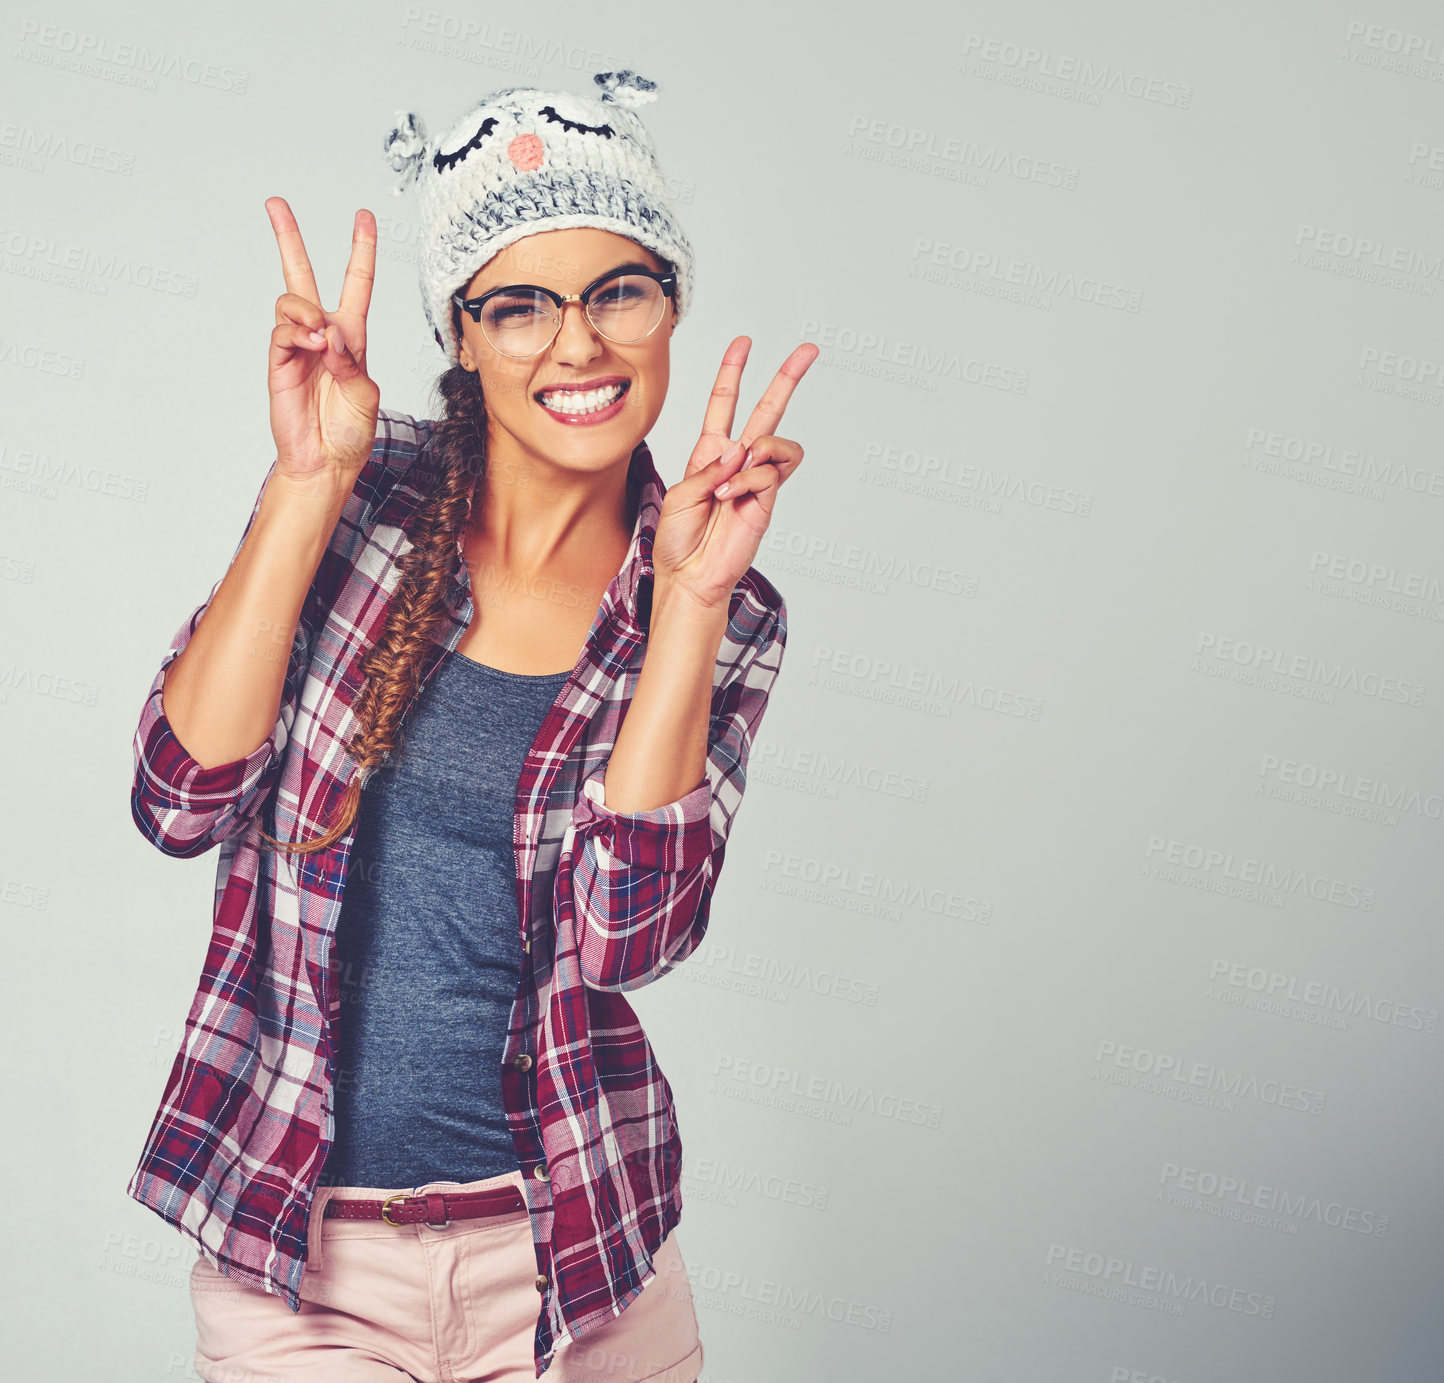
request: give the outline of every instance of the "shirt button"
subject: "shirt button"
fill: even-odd
[[[537,1180],[549,1180],[549,1172],[545,1162],[539,1162],[532,1171]]]
[[[532,1059],[529,1053],[523,1053],[513,1059],[512,1064],[515,1069],[522,1071],[528,1070],[532,1064]]]
[[[538,1274],[535,1280],[535,1286],[538,1291],[545,1292],[548,1286],[548,1277],[543,1274]]]

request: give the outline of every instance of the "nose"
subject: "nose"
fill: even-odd
[[[569,302],[564,305],[561,325],[552,345],[553,359],[576,365],[586,364],[605,352],[605,347],[599,335],[595,331],[578,302]]]
[[[543,160],[544,147],[538,135],[528,133],[517,136],[510,141],[507,147],[507,154],[517,171],[533,171],[540,166]]]

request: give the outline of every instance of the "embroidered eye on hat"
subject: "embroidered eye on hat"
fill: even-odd
[[[384,144],[385,160],[397,177],[391,190],[395,196],[414,186],[419,206],[418,274],[425,313],[437,343],[453,365],[459,363],[459,342],[453,327],[451,295],[462,289],[497,252],[530,233],[590,225],[626,236],[670,262],[678,276],[674,304],[680,318],[691,302],[694,256],[668,196],[650,135],[636,111],[657,97],[658,85],[630,70],[594,74],[599,96],[512,87],[486,95],[436,139],[429,139],[419,115],[399,111]]]

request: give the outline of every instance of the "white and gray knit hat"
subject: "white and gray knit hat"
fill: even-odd
[[[679,316],[686,312],[692,293],[693,253],[672,208],[650,136],[635,109],[656,98],[657,84],[629,70],[594,74],[600,97],[509,87],[484,97],[441,136],[429,141],[419,115],[401,111],[385,140],[386,163],[399,176],[391,190],[396,196],[415,184],[420,214],[418,269],[424,308],[436,341],[453,365],[460,362],[450,300],[498,251],[531,233],[589,225],[627,236],[672,263],[678,277],[675,306]]]

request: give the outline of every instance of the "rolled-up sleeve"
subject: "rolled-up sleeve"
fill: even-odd
[[[774,598],[757,613],[751,592],[743,598],[724,638],[714,679],[705,780],[674,802],[643,812],[617,813],[605,806],[605,764],[584,781],[573,811],[574,838],[570,865],[558,882],[571,890],[584,980],[594,988],[624,992],[654,981],[682,963],[703,940],[728,838],[745,790],[748,758],[780,667],[786,639],[786,606],[779,594],[763,583]]]
[[[278,718],[269,737],[249,755],[225,764],[202,767],[180,742],[164,709],[163,689],[167,668],[188,644],[219,584],[173,639],[142,710],[133,746],[135,764],[131,801],[133,818],[144,836],[166,855],[188,857],[199,855],[250,824],[279,775],[281,759],[298,706],[300,688],[309,660],[309,636],[302,623],[292,644]]]
[[[304,620],[300,621],[289,654],[280,709],[270,736],[249,755],[226,764],[202,767],[180,742],[164,709],[163,688],[169,667],[188,644],[219,589],[220,581],[175,634],[145,701],[133,742],[134,769],[131,796],[132,817],[142,834],[167,856],[195,857],[246,827],[256,814],[279,773],[281,759],[297,709],[301,687],[310,658],[311,636]],[[256,517],[266,485],[262,484],[237,550],[237,554]]]

